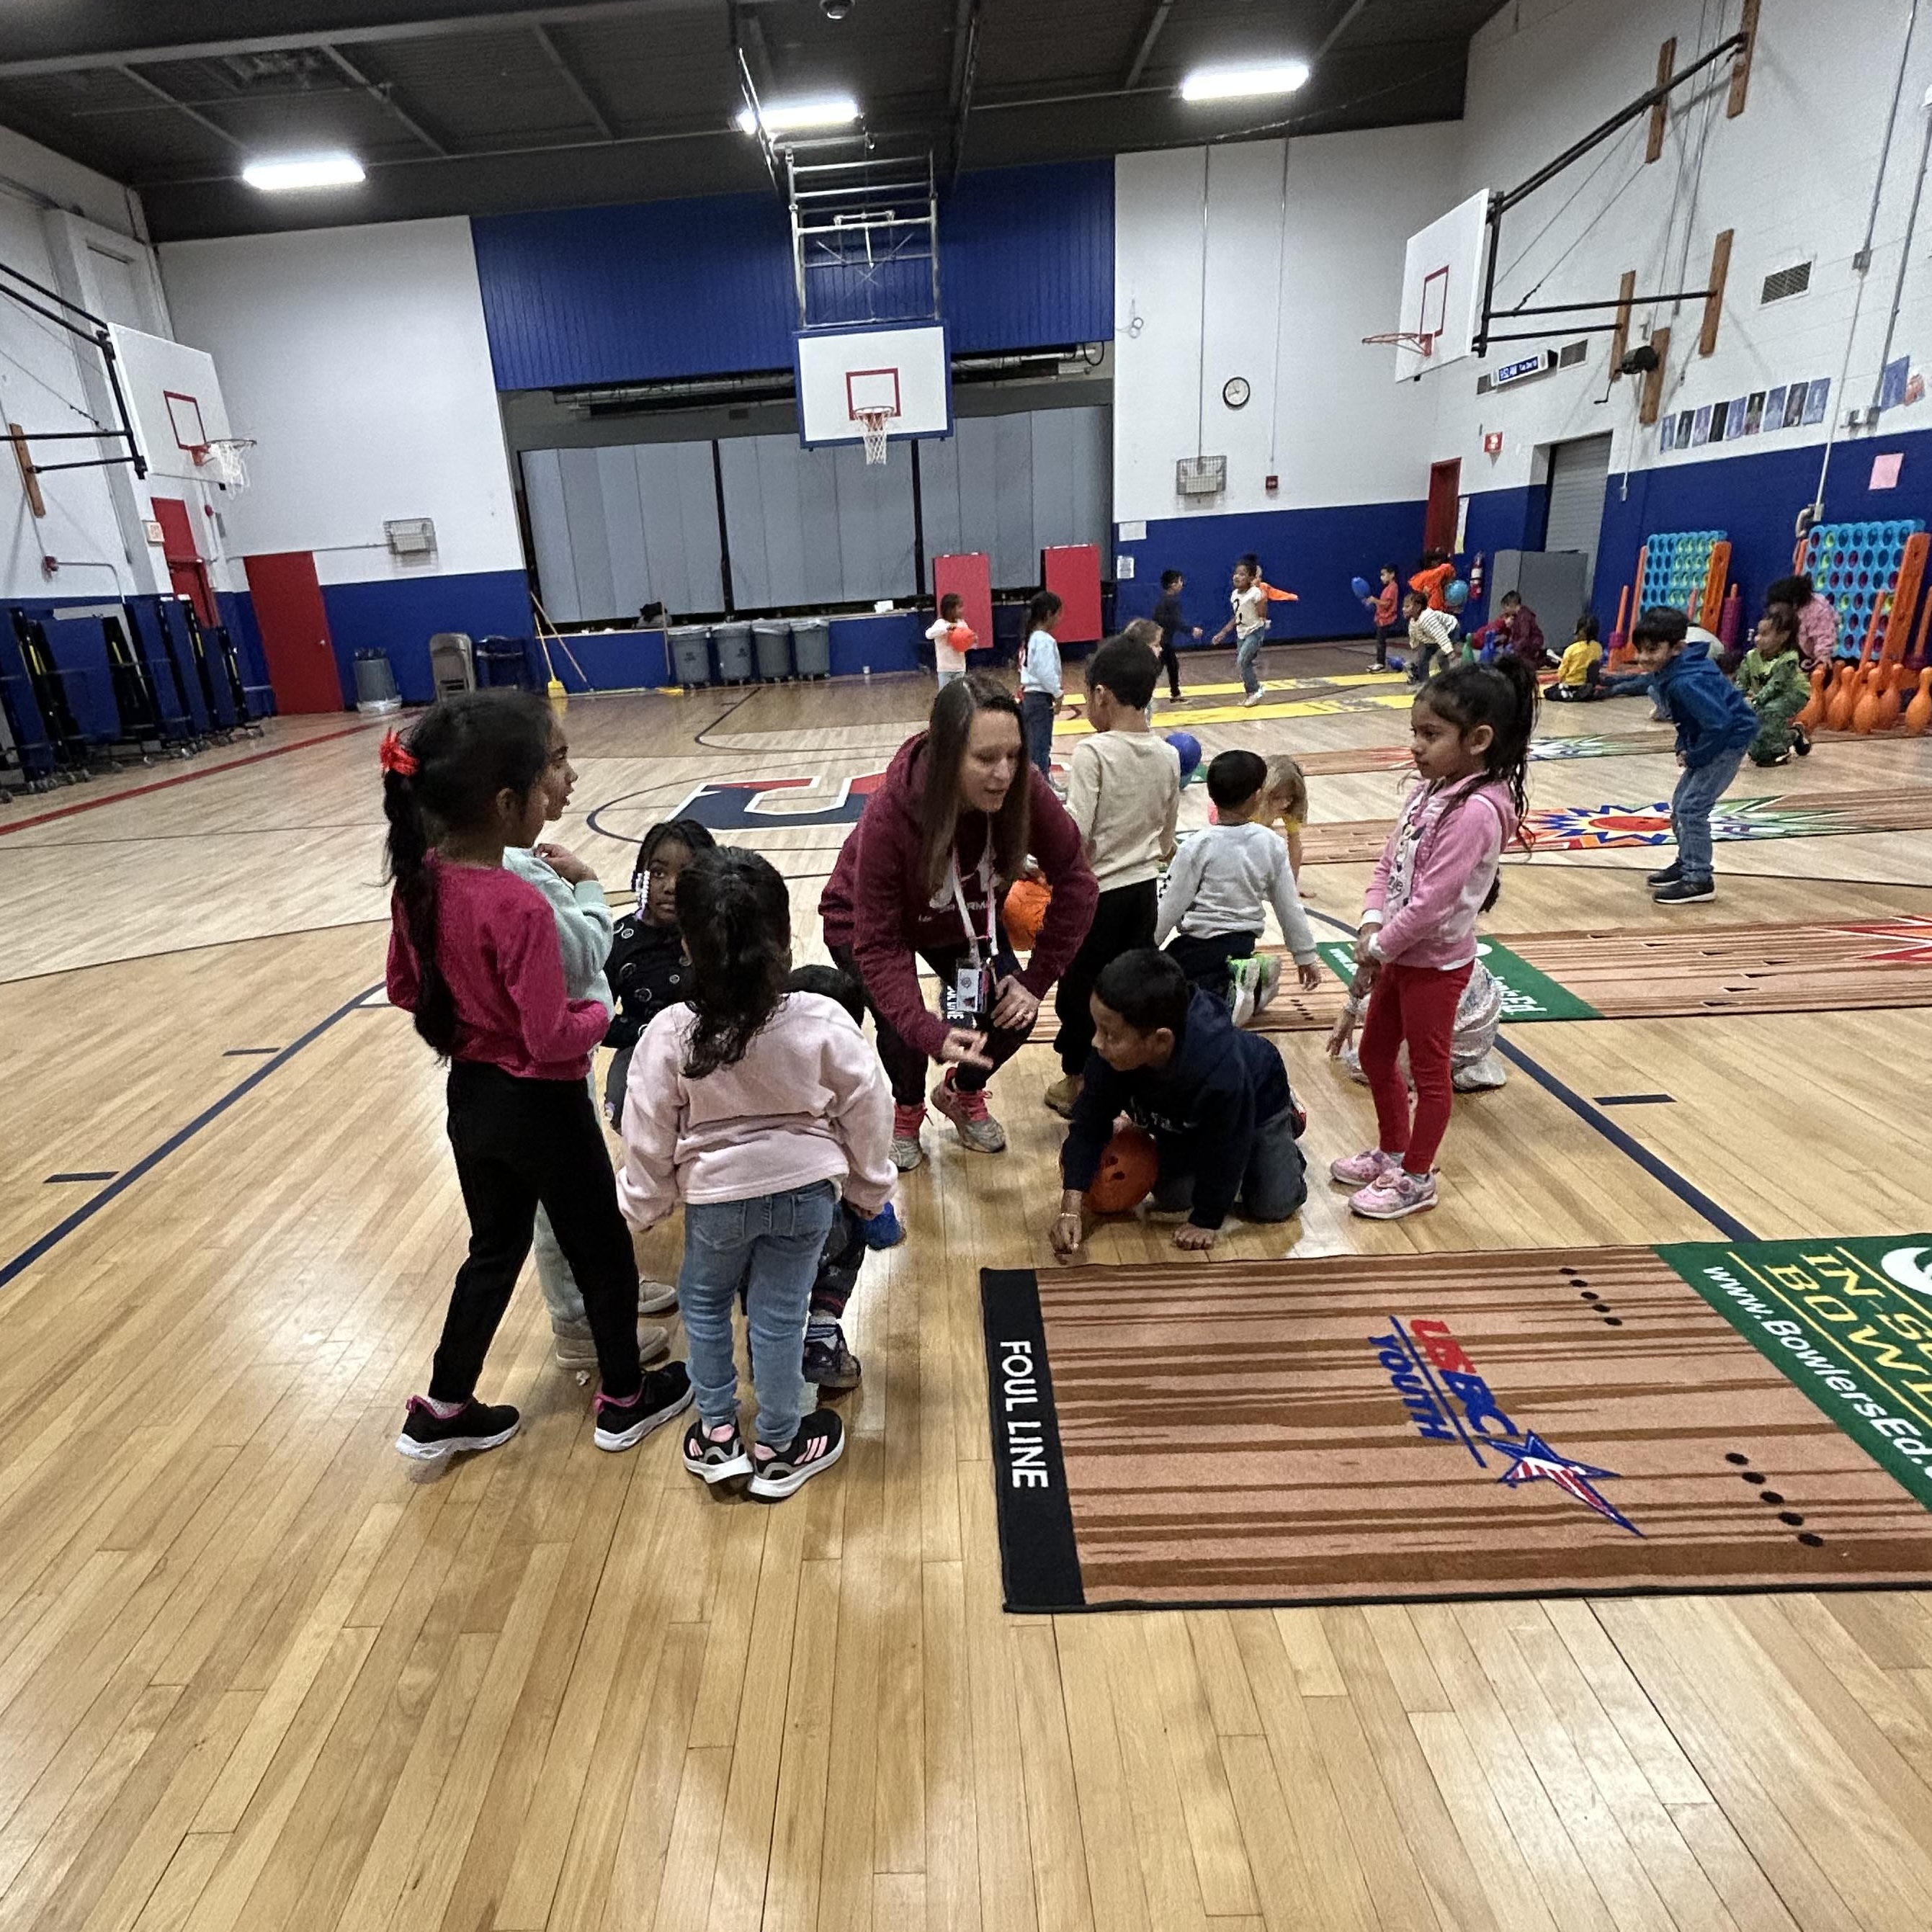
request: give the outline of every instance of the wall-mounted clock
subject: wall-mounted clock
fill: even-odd
[[[1247,404],[1251,394],[1250,386],[1246,379],[1239,376],[1230,377],[1224,386],[1222,394],[1224,404],[1231,409],[1240,409]]]

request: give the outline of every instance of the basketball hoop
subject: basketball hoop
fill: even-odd
[[[192,446],[189,452],[197,467],[207,472],[208,480],[237,494],[248,488],[248,476],[244,452],[254,446],[254,438],[224,438]]]
[[[884,465],[887,462],[888,428],[897,412],[882,407],[866,406],[854,410],[853,415],[862,428],[866,463],[873,466]]]
[[[1360,339],[1365,346],[1396,344],[1407,346],[1425,360],[1431,357],[1436,338],[1434,333],[1401,331],[1371,334]]]

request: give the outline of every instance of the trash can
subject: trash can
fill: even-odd
[[[742,683],[751,682],[755,675],[752,627],[749,622],[730,622],[713,626],[712,635],[715,645],[718,682],[729,683]]]
[[[793,673],[792,652],[792,628],[788,622],[782,620],[760,620],[752,625],[758,674],[766,681],[779,681],[790,678]]]
[[[370,648],[358,650],[354,652],[354,672],[357,696],[357,710],[362,714],[374,716],[386,715],[400,709],[400,700],[392,665],[382,650]]]
[[[671,627],[666,634],[676,682],[686,688],[708,686],[712,681],[710,648],[710,630],[703,625]]]
[[[796,621],[791,626],[795,674],[800,678],[824,678],[830,674],[830,623],[824,620],[806,620]]]
[[[472,641],[466,633],[436,633],[430,638],[428,647],[433,688],[438,698],[476,688]]]

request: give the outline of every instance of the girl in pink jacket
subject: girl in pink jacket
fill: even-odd
[[[683,1443],[686,1467],[706,1482],[780,1501],[838,1460],[844,1443],[839,1419],[829,1410],[805,1412],[802,1359],[810,1294],[842,1194],[863,1218],[878,1214],[892,1184],[891,1096],[878,1056],[844,1007],[820,994],[788,991],[791,941],[787,887],[770,863],[752,851],[729,848],[700,852],[678,877],[675,910],[692,969],[688,1000],[655,1016],[634,1051],[627,1082],[619,1202],[633,1228],[649,1228],[683,1202],[685,1246],[678,1289],[698,1414]],[[739,1430],[732,1314],[742,1284],[758,1405],[757,1440],[748,1448]]]
[[[1376,868],[1355,946],[1358,970],[1352,992],[1370,995],[1360,1058],[1377,1108],[1378,1145],[1330,1166],[1334,1179],[1351,1189],[1352,1210],[1369,1218],[1394,1220],[1433,1208],[1438,1198],[1432,1166],[1451,1112],[1451,1045],[1457,1006],[1477,956],[1476,919],[1496,897],[1501,850],[1520,834],[1526,809],[1527,761],[1538,694],[1534,675],[1521,658],[1500,654],[1493,665],[1461,665],[1432,678],[1415,698],[1412,712],[1412,753],[1420,781],[1411,791]],[[1398,1057],[1406,1044],[1416,1094],[1413,1118]],[[1340,1052],[1346,1023],[1330,1040],[1330,1054]]]

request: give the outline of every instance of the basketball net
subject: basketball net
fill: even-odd
[[[866,463],[869,465],[884,465],[887,462],[888,426],[895,412],[881,408],[862,408],[854,412],[862,428]]]
[[[1368,334],[1360,339],[1364,345],[1400,344],[1408,347],[1424,360],[1432,357],[1436,335],[1432,333],[1397,331]]]
[[[208,479],[238,494],[248,487],[248,476],[244,452],[254,444],[254,439],[232,438],[214,440],[192,451],[197,466],[207,472]]]

